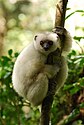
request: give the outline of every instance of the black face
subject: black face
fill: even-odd
[[[40,44],[46,52],[47,51],[51,48],[52,44],[53,46],[53,41],[49,40],[42,40],[44,41],[40,41]]]

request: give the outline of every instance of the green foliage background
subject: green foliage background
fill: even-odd
[[[29,102],[18,96],[16,92],[14,91],[11,78],[13,69],[14,63],[18,55],[18,53],[22,48],[22,46],[27,46],[25,45],[29,43],[28,40],[31,41],[35,32],[39,31],[50,30],[52,29],[52,19],[48,16],[49,11],[50,10],[46,9],[46,6],[50,7],[51,10],[54,3],[49,0],[48,2],[41,1],[39,5],[39,8],[37,8],[36,4],[31,2],[32,1],[24,0],[16,0],[16,2],[9,0],[0,0],[0,21],[1,19],[4,25],[0,24],[2,26],[0,30],[0,38],[3,37],[4,44],[3,49],[3,55],[6,55],[0,57],[0,125],[35,125],[39,124],[40,115],[38,107],[32,107],[29,103]],[[67,80],[64,86],[60,91],[55,97],[52,108],[52,117],[51,122],[52,120],[52,125],[84,125],[84,48],[80,47],[80,40],[84,38],[84,36],[74,36],[74,41],[76,41],[80,48],[81,48],[81,52],[80,53],[74,50],[72,50],[68,57],[69,75]],[[78,11],[82,13],[81,16],[84,16],[84,10]],[[71,16],[76,12],[72,12],[68,17],[68,19]],[[24,105],[26,107],[26,111],[23,110]],[[28,106],[28,110],[27,112],[27,108]],[[83,32],[83,27],[82,30]]]

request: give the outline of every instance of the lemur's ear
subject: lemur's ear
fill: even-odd
[[[37,34],[34,38],[35,41],[37,37]]]

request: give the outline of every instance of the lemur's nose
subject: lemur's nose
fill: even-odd
[[[50,47],[49,43],[44,43],[43,47],[45,51],[49,51],[48,50]]]

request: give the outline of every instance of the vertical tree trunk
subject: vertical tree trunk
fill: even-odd
[[[49,125],[50,117],[51,113],[51,109],[53,101],[54,95],[55,95],[56,85],[55,78],[54,78],[50,80],[49,83],[49,88],[48,93],[46,97],[43,101],[41,109],[41,114],[40,125]],[[68,0],[60,0],[57,5],[56,7],[56,11],[55,24],[55,31],[53,32],[59,32],[60,34],[61,39],[62,41],[63,37],[61,37],[63,34],[63,29],[65,20],[65,16],[66,8]],[[51,54],[48,60],[50,62],[46,62],[50,64],[51,63],[52,65],[53,60],[52,59],[54,58],[50,58],[54,55]],[[61,29],[62,26],[62,31]]]

